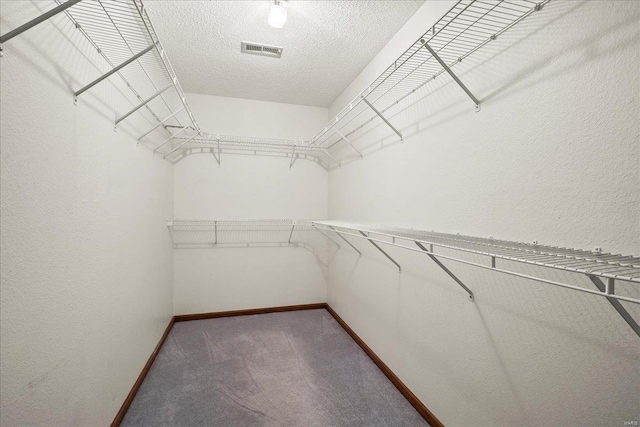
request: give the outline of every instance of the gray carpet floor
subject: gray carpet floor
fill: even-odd
[[[122,426],[319,426],[424,426],[428,425],[370,359],[325,309],[276,313],[181,322],[175,324],[139,390],[123,421]]]

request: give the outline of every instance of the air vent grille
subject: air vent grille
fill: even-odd
[[[241,47],[242,53],[245,53],[270,57],[279,58],[281,57],[283,49],[282,47],[272,46],[255,43],[247,42],[242,42]]]

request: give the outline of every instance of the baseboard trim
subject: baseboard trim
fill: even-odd
[[[439,421],[436,417],[399,378],[353,330],[348,325],[327,303],[315,303],[311,304],[284,306],[218,312],[178,315],[173,316],[161,338],[147,362],[113,421],[110,427],[119,427],[125,416],[134,398],[157,356],[169,333],[176,322],[248,315],[316,309],[326,309],[376,365],[425,420],[432,427],[444,427],[443,423]]]
[[[170,332],[175,322],[175,316],[171,318],[171,319],[160,340],[147,361],[120,409],[116,415],[110,427],[118,427],[123,420],[131,404],[151,367]]]
[[[325,308],[378,367],[425,420],[432,427],[444,427],[444,425],[418,398],[380,358],[348,325],[327,303]]]
[[[173,316],[176,322],[208,319],[225,317],[249,315],[293,311],[316,309],[322,309],[326,308],[326,303],[315,303],[311,304],[295,305],[262,308],[216,312],[193,314],[179,315]]]

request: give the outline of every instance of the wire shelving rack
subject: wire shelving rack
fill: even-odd
[[[616,283],[623,282],[640,285],[640,257],[542,245],[535,243],[525,243],[408,229],[367,225],[335,221],[314,221],[313,226],[328,233],[335,233],[348,243],[347,237],[368,240],[401,271],[401,265],[381,247],[391,246],[422,253],[428,256],[452,278],[468,294],[470,301],[474,300],[474,292],[441,262],[448,260],[552,285],[579,292],[605,297],[640,337],[640,326],[622,305],[621,301],[640,305],[640,299],[632,296],[622,295],[616,292]],[[571,284],[549,279],[543,274],[525,274],[514,268],[514,264],[523,264],[584,275],[592,282],[596,289]],[[465,253],[486,257],[487,263],[481,263],[459,255]]]
[[[164,148],[164,157],[174,164],[191,154],[208,153],[213,155],[218,163],[221,163],[222,154],[239,154],[283,157],[289,159],[289,168],[299,159],[308,160],[316,163],[327,170],[333,157],[325,148],[309,145],[307,141],[288,140],[265,138],[224,135],[215,135],[202,132],[198,135],[191,138],[186,137],[176,138],[171,142],[171,146]]]
[[[342,160],[352,157],[363,157],[358,147],[358,139],[363,137],[375,126],[383,124],[389,127],[391,136],[403,140],[402,133],[391,122],[393,116],[402,106],[402,102],[423,87],[443,74],[448,74],[464,90],[479,111],[481,103],[454,73],[455,65],[505,32],[534,12],[539,10],[551,0],[536,1],[526,0],[461,0],[455,5],[434,25],[430,28],[371,83],[366,87],[348,104],[321,130],[312,138],[311,143],[325,148],[339,160],[332,162],[331,167],[339,166]]]
[[[291,247],[304,249],[312,253],[325,268],[341,245],[323,231],[313,227],[312,220],[298,219],[252,219],[236,220],[172,219],[167,224],[172,236],[174,249],[272,247]]]
[[[169,137],[173,135],[171,128],[177,127],[179,132],[199,133],[200,129],[187,102],[186,97],[163,47],[152,25],[141,0],[84,0],[69,8],[64,12],[77,28],[89,41],[112,68],[106,75],[117,69],[115,73],[123,80],[138,102],[133,108],[116,119],[116,125],[130,115],[143,108],[153,117],[153,127],[147,132],[139,137],[139,141],[161,130]],[[78,98],[88,87],[86,86],[73,94]],[[97,82],[106,77],[102,75]]]
[[[200,130],[187,101],[186,97],[174,70],[146,12],[144,5],[141,0],[69,0],[65,2],[55,0],[53,8],[23,25],[1,36],[1,44],[55,15],[64,13],[76,28],[87,40],[105,62],[106,67],[102,75],[73,92],[74,102],[80,101],[91,88],[109,78],[120,78],[126,87],[124,94],[131,106],[130,110],[121,112],[116,119],[114,125],[118,125],[134,114],[142,114],[150,124],[150,128],[137,140],[153,144],[150,140],[161,132],[164,138],[172,138],[178,133],[185,135],[199,134]],[[175,127],[178,131],[172,132]]]
[[[159,132],[163,133],[162,142],[152,144],[152,151],[175,163],[189,154],[209,152],[220,162],[219,152],[289,157],[291,167],[297,159],[312,160],[327,169],[340,166],[344,160],[364,156],[358,146],[369,130],[381,124],[389,127],[394,135],[402,141],[403,135],[391,122],[401,103],[418,90],[441,75],[448,74],[466,93],[479,110],[480,102],[454,73],[455,65],[505,32],[534,12],[540,9],[551,0],[460,0],[370,84],[366,87],[321,130],[312,139],[300,141],[239,136],[219,136],[202,132],[189,107],[183,90],[147,14],[142,0],[56,0],[57,8],[9,33],[19,33],[60,12],[64,12],[111,67],[104,75],[74,93],[76,98],[102,80],[116,74],[122,79],[131,92],[132,110],[123,113],[116,121],[116,125],[138,111],[144,111],[152,125],[138,140],[147,142]],[[2,43],[17,34],[4,34]],[[173,90],[178,97],[170,96]]]

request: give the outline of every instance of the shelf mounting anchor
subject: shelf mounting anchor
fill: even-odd
[[[404,141],[403,136],[379,111],[364,97],[362,97],[362,99],[379,117],[397,134],[400,138],[401,143]]]
[[[437,54],[426,42],[424,39],[421,39],[422,44],[440,64],[443,68],[454,80],[465,92],[472,100],[476,106],[476,111],[480,111],[480,103],[478,100],[464,84],[453,72],[450,68]]]
[[[472,303],[474,300],[474,295],[472,291],[459,279],[439,260],[421,243],[415,240],[416,245],[426,253],[429,257],[457,283],[469,294],[469,298]]]

